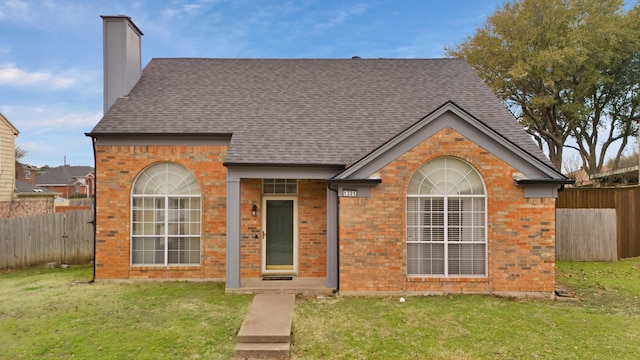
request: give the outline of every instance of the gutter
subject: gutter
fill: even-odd
[[[571,179],[534,179],[522,178],[520,179],[514,179],[514,183],[518,185],[527,185],[546,184],[550,185],[551,184],[556,184],[560,185],[573,184],[575,183],[575,180]]]
[[[96,256],[97,234],[97,194],[96,190],[97,178],[97,169],[96,146],[96,138],[92,136],[92,147],[94,158],[94,177],[93,184],[94,190],[93,188],[94,201],[93,212],[94,218],[92,222],[91,222],[93,226],[94,230],[93,253],[93,273],[92,278],[88,283],[94,283],[96,276]]]

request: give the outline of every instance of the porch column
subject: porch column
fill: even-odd
[[[326,288],[338,288],[338,204],[338,200],[337,193],[328,188],[326,193],[327,215],[326,213],[327,226],[326,241],[327,245],[326,258]]]
[[[227,176],[226,218],[226,288],[240,288],[240,215],[240,202],[241,196],[240,179],[231,179]]]

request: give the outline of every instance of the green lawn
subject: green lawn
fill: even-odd
[[[612,263],[558,263],[558,283],[578,295],[581,302],[521,301],[485,296],[409,297],[405,303],[399,303],[397,298],[370,298],[298,299],[294,319],[292,359],[640,359],[640,257]],[[91,268],[73,267],[69,269],[36,269],[0,274],[0,359],[227,359],[232,358],[235,336],[251,301],[251,296],[225,295],[223,284],[173,282],[133,284],[86,284],[91,276]]]

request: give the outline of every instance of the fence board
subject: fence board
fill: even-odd
[[[17,218],[0,219],[0,269],[17,268],[23,268],[53,262],[71,264],[77,264],[87,262],[93,258],[93,239],[94,231],[92,223],[93,215],[93,210],[84,210]]]
[[[556,209],[556,260],[573,261],[616,261],[618,257],[617,249],[616,218],[616,209]]]

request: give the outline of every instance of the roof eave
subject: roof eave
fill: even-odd
[[[553,179],[546,178],[542,179],[514,179],[514,183],[518,185],[550,185],[554,184],[563,185],[574,184],[576,180],[565,178],[567,179]]]
[[[227,162],[223,162],[223,166],[228,167],[282,167],[305,168],[328,168],[341,170],[346,168],[345,164],[315,163],[262,163],[242,162],[238,162],[231,161]]]

